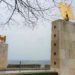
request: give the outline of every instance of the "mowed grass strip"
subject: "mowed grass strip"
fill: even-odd
[[[18,73],[10,74],[12,73],[8,74],[0,74],[1,75],[58,75],[58,73],[56,72],[39,72],[41,73],[37,72],[35,73],[33,72],[29,73]]]

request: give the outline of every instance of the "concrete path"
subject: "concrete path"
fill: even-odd
[[[18,70],[16,71],[0,71],[0,74],[8,74],[13,73],[11,74],[18,73],[22,73],[23,72],[28,73],[35,72],[33,73],[38,72],[50,72],[50,70]]]

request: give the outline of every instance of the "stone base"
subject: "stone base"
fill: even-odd
[[[0,70],[6,69],[8,64],[7,61],[7,53],[8,45],[3,43],[1,43],[0,46]]]

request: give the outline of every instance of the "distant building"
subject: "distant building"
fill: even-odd
[[[8,44],[4,43],[6,42],[6,36],[4,36],[0,35],[0,70],[2,70],[6,69],[8,64],[7,61],[7,56]]]

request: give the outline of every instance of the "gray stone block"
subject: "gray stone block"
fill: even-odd
[[[8,54],[8,44],[2,43],[0,43],[0,69],[6,69],[8,64],[7,62],[9,61],[7,61],[8,59],[7,60]]]
[[[75,23],[73,22],[61,20],[55,20],[57,21],[53,21],[52,24],[52,34],[51,49],[51,70],[56,71],[60,74],[58,75],[74,75],[75,73]],[[54,37],[54,33],[56,36],[57,37]],[[56,45],[53,44],[56,43]],[[54,54],[55,51],[56,54]]]

